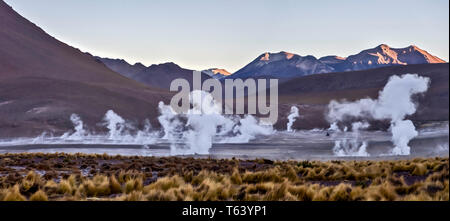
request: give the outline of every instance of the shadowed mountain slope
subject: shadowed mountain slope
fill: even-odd
[[[157,116],[157,103],[161,100],[168,100],[170,94],[165,91],[151,88],[122,76],[110,70],[92,56],[57,40],[29,21],[18,14],[4,2],[0,0],[0,137],[9,136],[22,136],[35,135],[45,130],[50,132],[59,133],[72,127],[69,117],[72,113],[78,113],[87,124],[94,125],[101,120],[107,110],[112,109],[124,117],[138,121]]]

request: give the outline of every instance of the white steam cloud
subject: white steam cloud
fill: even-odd
[[[65,144],[69,143],[92,144],[119,144],[142,145],[155,144],[158,134],[158,133],[150,130],[152,129],[149,121],[145,119],[143,130],[138,130],[120,116],[111,110],[108,110],[104,117],[101,125],[105,126],[108,130],[107,134],[97,134],[91,133],[84,128],[84,124],[80,117],[76,114],[72,114],[70,118],[74,127],[74,130],[65,133],[59,137],[48,136],[45,132],[41,135],[33,140],[32,144]]]
[[[163,128],[164,134],[164,139],[168,139],[171,145],[171,155],[198,154],[208,154],[214,142],[220,143],[224,142],[229,143],[245,143],[259,135],[268,135],[274,132],[272,126],[262,126],[253,116],[247,116],[241,119],[240,117],[231,115],[227,116],[221,114],[221,104],[214,100],[211,94],[203,91],[194,90],[190,94],[190,102],[192,106],[186,113],[180,114],[176,114],[170,106],[166,105],[162,102],[159,103],[159,109],[161,114],[158,119]]]
[[[422,77],[415,74],[406,74],[401,76],[392,76],[381,92],[377,100],[369,99],[363,99],[353,102],[343,102],[331,101],[328,106],[329,110],[328,117],[332,125],[337,122],[343,121],[348,117],[365,117],[380,120],[389,119],[391,124],[392,140],[395,146],[391,153],[395,155],[410,155],[409,141],[418,135],[414,125],[410,120],[405,120],[406,116],[416,113],[416,106],[412,99],[412,95],[426,92],[428,88],[430,80],[426,77]]]
[[[80,117],[76,114],[72,114],[70,117],[70,119],[74,127],[75,132],[72,133],[68,132],[67,132],[61,136],[64,138],[65,138],[73,140],[81,140],[89,133],[85,130],[83,122]]]
[[[158,120],[162,127],[162,131],[153,129],[148,120],[144,121],[144,126],[142,130],[138,130],[133,124],[123,118],[112,110],[107,111],[100,125],[104,126],[107,130],[107,133],[92,133],[87,130],[80,116],[73,114],[69,117],[73,125],[73,129],[65,133],[61,136],[55,136],[45,132],[35,138],[22,138],[10,140],[0,141],[0,145],[54,144],[110,144],[133,145],[141,145],[145,148],[152,148],[148,145],[159,143],[170,143],[171,155],[200,154],[208,154],[211,148],[213,143],[246,143],[260,135],[269,135],[275,132],[272,125],[264,125],[251,115],[242,118],[234,115],[221,115],[221,104],[214,100],[211,94],[203,91],[194,91],[190,93],[190,103],[193,107],[185,113],[181,114],[177,114],[170,106],[160,102],[158,107],[160,112]]]
[[[112,139],[119,137],[122,133],[126,126],[125,124],[125,120],[120,116],[113,111],[112,110],[108,110],[104,117],[104,124],[109,130],[109,138]]]
[[[360,130],[370,127],[367,122],[353,122],[352,125],[352,131],[349,137],[342,136],[342,138],[335,141],[335,145],[333,149],[334,154],[338,156],[354,156],[365,157],[370,156],[366,149],[367,149],[367,142],[360,139]],[[336,133],[344,133],[347,131],[340,131],[340,130],[335,123],[329,128]]]
[[[299,110],[296,106],[292,106],[291,109],[290,113],[287,118],[288,118],[287,129],[288,132],[293,132],[292,125],[293,127],[293,124],[299,116]]]

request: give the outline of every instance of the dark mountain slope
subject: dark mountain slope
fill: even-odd
[[[24,136],[35,135],[45,130],[52,132],[59,133],[72,127],[69,118],[70,114],[77,113],[90,125],[94,125],[99,122],[108,109],[112,109],[124,117],[137,121],[157,116],[157,103],[161,100],[169,100],[170,94],[162,90],[154,89],[115,73],[99,62],[92,56],[67,45],[50,36],[41,29],[18,14],[4,2],[0,0],[0,137],[9,136]]]

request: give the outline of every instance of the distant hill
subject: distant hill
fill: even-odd
[[[193,70],[186,69],[182,68],[175,63],[169,62],[170,63],[156,64],[152,65],[146,68],[142,71],[132,76],[132,79],[137,80],[135,81],[141,82],[150,86],[157,87],[164,89],[169,90],[171,82],[177,78],[181,78],[187,80],[190,84],[192,90]],[[202,82],[211,77],[203,73],[202,73]]]
[[[173,62],[169,62],[160,64],[155,64],[147,67],[140,63],[132,65],[122,59],[112,59],[106,58],[96,57],[98,61],[104,63],[107,67],[116,72],[124,76],[147,85],[151,87],[158,88],[166,90],[170,90],[170,85],[172,81],[178,78],[186,79],[192,87],[192,82],[193,70],[183,68]],[[202,71],[202,81],[210,78],[215,75],[213,72],[219,69],[213,69],[213,71],[209,72]]]
[[[5,2],[0,0],[0,137],[37,135],[45,131],[60,133],[72,128],[69,118],[72,113],[78,113],[86,123],[94,126],[100,121],[107,110],[112,109],[125,118],[138,121],[157,115],[157,103],[161,100],[168,100],[172,95],[163,90],[152,88],[122,76],[112,71],[93,57],[54,38],[32,23],[18,14]]]
[[[129,63],[122,59],[114,59],[97,57],[97,55],[95,58],[106,65],[107,67],[116,72],[122,75],[130,78],[135,75],[142,71],[148,67],[145,66],[141,63],[136,63],[133,65],[129,64]]]

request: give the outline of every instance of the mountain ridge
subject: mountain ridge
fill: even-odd
[[[311,55],[302,56],[297,54],[281,51],[277,53],[266,52],[262,54],[245,66],[226,78],[255,78],[263,76],[265,77],[286,78],[293,78],[313,74],[365,70],[382,67],[399,65],[422,64],[447,63],[447,62],[414,45],[402,48],[393,48],[385,44],[381,44],[376,47],[364,50],[356,54],[345,57],[341,57],[336,55],[330,55],[317,58]]]
[[[415,45],[411,45],[403,48],[393,48],[385,44],[381,44],[376,47],[364,50],[357,54],[351,55],[345,58],[340,60],[336,59],[334,63],[330,64],[337,72],[348,71],[366,70],[368,69],[387,66],[402,65],[416,64],[437,63],[446,63],[445,61],[437,57],[430,54],[426,51],[421,49]],[[327,57],[319,58],[319,59],[324,61]]]
[[[96,57],[96,59],[110,69],[122,75],[138,82],[142,83],[151,87],[169,90],[171,82],[177,78],[181,78],[186,80],[192,85],[193,70],[188,69],[181,67],[177,64],[173,62],[168,62],[146,66],[139,62],[132,65],[123,59],[114,59],[108,58]],[[211,78],[215,74],[201,71],[202,75],[202,81]],[[215,76],[218,77],[219,75]]]
[[[333,71],[333,69],[319,61],[318,59],[311,55],[303,56],[283,51],[276,53],[271,53],[267,52],[260,55],[255,59],[251,62],[245,66],[226,78],[243,78],[269,76],[275,76],[283,78],[288,77],[288,78],[302,76],[310,74],[319,73],[328,73]]]

